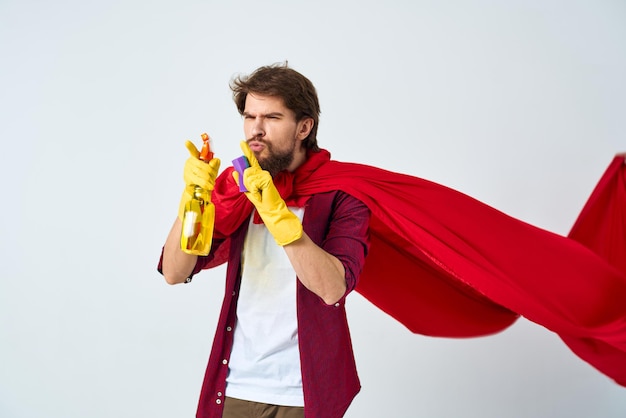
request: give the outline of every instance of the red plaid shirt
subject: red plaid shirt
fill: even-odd
[[[368,228],[370,212],[362,202],[342,192],[337,191],[314,195],[306,202],[303,223],[304,230],[314,242],[339,259],[345,267],[347,290],[343,298],[334,305],[326,305],[322,299],[307,289],[298,280],[297,295],[298,335],[305,406],[305,417],[310,418],[329,418],[342,417],[360,388],[345,311],[345,297],[355,288],[369,248]],[[240,284],[240,268],[241,254],[248,223],[244,222],[238,230],[228,239],[214,241],[211,252],[207,257],[200,257],[192,274],[216,265],[216,258],[223,257],[225,248],[229,250],[225,295],[199,401],[197,418],[220,418],[222,415],[228,366],[236,321],[236,309]]]

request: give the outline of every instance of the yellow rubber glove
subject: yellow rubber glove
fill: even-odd
[[[214,158],[207,162],[199,159],[200,154],[198,150],[191,141],[187,141],[185,145],[189,152],[190,156],[185,163],[183,176],[185,183],[185,188],[182,195],[179,207],[178,217],[182,220],[184,215],[184,210],[186,203],[192,199],[196,186],[201,187],[205,192],[203,197],[206,201],[210,201],[210,196],[215,184],[221,162],[218,158]]]
[[[287,245],[301,238],[303,234],[303,227],[298,217],[290,211],[273,183],[270,173],[261,168],[254,154],[250,149],[245,141],[241,141],[240,146],[250,165],[244,172],[243,177],[244,184],[249,191],[244,193],[248,199],[252,202],[267,228],[274,238],[278,245],[282,246]],[[233,177],[238,185],[240,180],[237,172],[233,170]]]

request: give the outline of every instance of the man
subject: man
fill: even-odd
[[[626,276],[622,250],[610,235],[596,243],[595,221],[585,223],[583,238],[571,239],[546,231],[511,217],[460,192],[426,180],[363,165],[331,161],[328,151],[318,149],[315,140],[319,109],[314,88],[307,79],[290,69],[281,66],[260,68],[248,78],[236,79],[232,86],[239,111],[243,116],[246,139],[241,148],[252,164],[239,179],[230,166],[216,179],[219,161],[199,162],[196,147],[190,147],[192,156],[185,165],[186,190],[181,207],[195,184],[211,190],[216,209],[213,247],[209,256],[196,258],[179,251],[180,220],[176,221],[166,242],[160,268],[169,283],[187,282],[198,271],[229,261],[224,303],[201,395],[197,417],[255,416],[246,412],[237,416],[235,410],[278,407],[280,416],[341,417],[360,388],[343,307],[346,295],[358,285],[359,293],[414,332],[430,336],[455,337],[483,336],[506,330],[520,315],[557,333],[575,354],[621,385],[626,386]],[[615,184],[617,236],[623,237],[623,181],[626,171],[623,155],[616,158],[605,178]],[[602,248],[617,248],[617,257],[607,257]],[[237,184],[242,181],[249,191],[240,194]]]
[[[329,153],[318,148],[316,136],[320,110],[315,88],[307,78],[287,66],[261,67],[249,76],[236,78],[231,85],[239,113],[243,116],[246,141],[240,145],[250,164],[241,178],[230,168],[217,177],[220,161],[201,162],[195,147],[188,145],[191,155],[185,166],[186,189],[196,184],[213,191],[216,209],[212,252],[206,258],[190,255],[180,251],[181,213],[175,221],[166,241],[159,269],[169,284],[188,282],[197,271],[219,264],[228,258],[226,292],[198,408],[198,417],[342,417],[360,388],[344,308],[345,298],[355,287],[368,250],[369,210],[362,202],[343,192],[335,190],[319,193],[295,194],[295,190],[329,160]],[[241,181],[249,191],[242,194],[237,191]],[[186,191],[181,202],[181,208],[190,196]]]

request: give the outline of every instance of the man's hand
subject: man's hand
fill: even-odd
[[[251,165],[244,171],[243,178],[243,182],[248,190],[245,194],[247,198],[251,201],[278,245],[283,246],[287,245],[301,238],[303,234],[303,228],[299,218],[288,209],[284,201],[273,183],[270,173],[261,168],[254,154],[250,149],[245,141],[241,141],[240,147]],[[233,170],[233,177],[238,185],[241,180],[237,172]]]
[[[187,141],[185,145],[189,152],[190,156],[185,163],[183,176],[185,183],[185,188],[180,202],[178,216],[182,221],[186,203],[192,199],[196,186],[201,187],[206,193],[205,199],[210,201],[210,195],[214,187],[220,165],[220,159],[214,158],[207,162],[199,159],[200,153],[191,141]]]

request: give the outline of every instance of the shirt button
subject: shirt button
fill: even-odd
[[[232,294],[234,297],[236,295],[236,291],[233,291]]]
[[[338,302],[334,304],[335,307],[339,307],[340,305],[340,303]]]
[[[222,364],[226,365],[228,362],[228,360],[227,359],[223,359],[222,362]]]
[[[218,405],[222,403],[221,399],[216,399],[216,404],[218,404]]]
[[[229,326],[225,329],[230,332],[231,330],[232,332],[232,327]]]
[[[223,396],[222,395],[222,392],[218,392],[217,395],[219,397]]]

